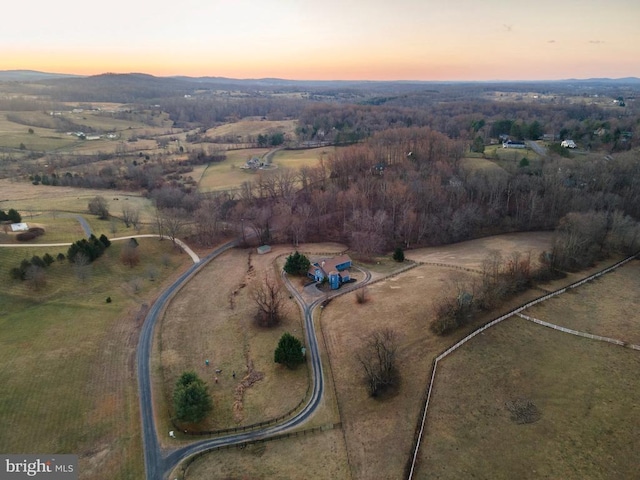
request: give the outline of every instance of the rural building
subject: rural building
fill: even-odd
[[[11,226],[12,233],[13,232],[27,231],[29,227],[28,226],[26,223],[12,223]]]
[[[526,144],[524,142],[518,141],[508,140],[502,143],[503,148],[509,148],[522,149],[526,148]]]
[[[574,141],[572,140],[564,140],[561,142],[561,146],[564,148],[572,148],[570,149],[576,148],[576,145]]]
[[[271,247],[268,245],[263,245],[257,248],[257,253],[263,255],[261,254],[265,254],[271,252]]]
[[[322,259],[312,263],[308,271],[307,275],[317,282],[323,282],[326,278],[332,289],[338,289],[340,285],[349,281],[350,281],[350,270],[352,262],[349,256],[345,254],[335,257]]]

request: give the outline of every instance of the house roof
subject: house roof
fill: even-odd
[[[345,254],[334,257],[321,259],[315,262],[311,265],[309,269],[309,273],[313,275],[318,267],[323,271],[324,275],[327,276],[329,272],[338,271],[337,266],[347,262],[351,262],[351,258],[346,254]]]

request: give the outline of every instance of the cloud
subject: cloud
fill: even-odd
[[[548,40],[547,44],[548,43],[552,44],[557,42],[556,41],[556,40]]]
[[[511,25],[503,24],[503,26],[505,30],[505,31],[510,32],[512,31],[513,25]]]
[[[602,44],[606,42],[599,40],[589,40],[589,42],[587,43],[594,44]]]

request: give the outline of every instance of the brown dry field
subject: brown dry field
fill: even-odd
[[[208,383],[215,408],[207,421],[198,427],[208,430],[229,428],[268,420],[284,414],[296,407],[305,396],[308,384],[308,372],[304,365],[292,371],[273,362],[273,353],[282,334],[287,331],[304,341],[304,336],[299,308],[293,299],[286,300],[288,310],[285,321],[276,328],[266,329],[255,326],[253,320],[256,307],[250,296],[251,289],[263,281],[266,272],[280,281],[276,260],[279,255],[293,252],[289,246],[276,246],[270,254],[258,255],[254,249],[236,249],[229,251],[212,261],[183,288],[167,309],[160,324],[156,352],[160,354],[161,372],[164,380],[159,404],[162,410],[160,425],[169,425],[167,415],[175,382],[183,371],[194,370]],[[234,408],[234,394],[241,380],[247,375],[249,362],[255,370],[265,375],[244,392],[241,410]],[[306,245],[313,251],[336,251],[336,245]],[[216,368],[223,371],[219,374],[215,373]],[[210,366],[204,365],[208,358]],[[231,375],[235,370],[236,378]]]
[[[471,280],[475,273],[430,265],[420,265],[404,273],[368,285],[370,301],[363,305],[356,304],[354,292],[334,299],[316,320],[316,328],[321,346],[326,339],[327,358],[325,368],[327,384],[335,388],[346,451],[341,454],[348,458],[349,471],[332,478],[401,478],[410,452],[433,358],[468,333],[474,326],[497,316],[540,295],[540,290],[532,290],[510,301],[497,311],[477,319],[474,324],[448,337],[437,337],[428,330],[433,299],[450,289],[452,281]],[[500,250],[505,257],[511,252],[531,253],[533,258],[550,246],[551,234],[544,232],[496,236],[438,248],[427,248],[406,252],[407,257],[416,261],[444,263],[474,269],[480,268],[484,257],[493,251]],[[365,337],[375,329],[387,326],[394,328],[400,335],[399,362],[402,380],[398,394],[384,400],[373,400],[368,397],[362,379],[361,368],[355,356]],[[189,472],[189,479],[209,478],[223,472],[218,465],[237,452],[224,451],[205,456],[198,464],[208,465]],[[283,449],[278,466],[281,475],[269,478],[303,478],[307,463],[299,461],[298,469],[291,470],[289,459],[294,450]],[[234,463],[232,478],[260,478],[250,465]],[[589,273],[584,272],[543,287],[549,290],[559,288]],[[328,444],[318,450],[323,451],[334,449],[335,440],[322,432],[316,441]],[[390,271],[383,265],[372,265],[381,269],[374,279]],[[320,422],[314,422],[313,427],[333,420],[329,414]],[[327,468],[335,468],[334,464],[325,461]],[[592,271],[605,267],[599,264]],[[241,260],[235,268],[241,269]]]
[[[640,444],[636,428],[640,421],[640,406],[636,398],[640,383],[637,373],[640,365],[640,352],[559,332],[513,317],[479,335],[439,363],[415,477],[421,479],[489,478],[494,479],[620,479],[637,478],[638,470],[637,454]],[[534,423],[518,424],[512,420],[508,404],[518,398],[533,402],[541,417]],[[619,278],[601,282],[622,285]]]
[[[602,277],[529,309],[524,313],[533,317],[579,331],[621,340],[633,344],[640,345],[640,295],[640,261],[633,261],[628,264]]]
[[[215,452],[200,458],[190,466],[185,477],[189,480],[203,479],[302,479],[332,480],[349,478],[349,469],[343,435],[339,429],[314,433],[310,435],[250,445],[241,450],[236,448]]]

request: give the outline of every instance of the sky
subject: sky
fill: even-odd
[[[11,3],[2,7],[4,20],[0,33],[0,70],[22,69],[89,75],[108,72],[121,73],[138,72],[161,76],[179,75],[242,78],[278,78],[308,80],[423,80],[427,81],[546,80],[577,78],[640,76],[640,0],[190,0],[110,0],[102,3],[83,0],[34,0]]]

